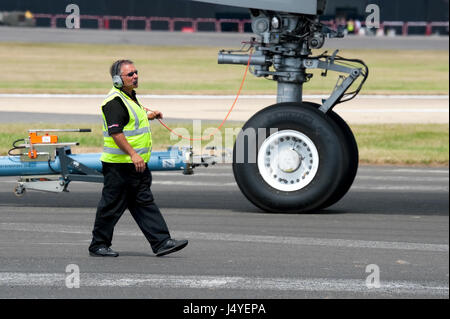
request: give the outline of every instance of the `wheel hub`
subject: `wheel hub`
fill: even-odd
[[[278,168],[282,171],[286,173],[292,173],[296,171],[300,166],[302,162],[302,158],[298,152],[292,149],[284,148],[286,149],[281,150],[279,155],[278,162]]]
[[[258,168],[261,175],[266,182],[272,187],[278,190],[289,192],[297,191],[309,185],[316,175],[319,165],[319,157],[317,149],[311,139],[301,132],[292,130],[285,130],[273,134],[265,140],[260,149],[258,155]]]

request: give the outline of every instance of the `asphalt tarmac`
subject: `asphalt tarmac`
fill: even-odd
[[[250,298],[277,299],[318,298],[449,298],[449,173],[448,168],[361,167],[354,186],[344,199],[329,209],[301,215],[269,214],[258,209],[245,199],[236,185],[229,164],[214,167],[198,169],[195,176],[164,172],[154,173],[153,192],[174,237],[190,239],[189,246],[178,253],[160,258],[155,257],[130,214],[126,212],[116,227],[113,248],[120,253],[120,257],[111,259],[89,257],[87,249],[101,189],[100,184],[72,183],[69,193],[54,194],[29,191],[23,198],[13,196],[14,177],[0,177],[0,298],[118,298],[233,299]],[[75,268],[79,273],[79,288],[71,288],[71,279]],[[376,288],[371,278],[379,273],[380,285]]]

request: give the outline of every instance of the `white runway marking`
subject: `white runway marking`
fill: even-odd
[[[356,184],[350,189],[353,191],[387,191],[410,192],[435,192],[440,193],[445,192],[449,192],[449,186],[438,186],[416,185],[408,185],[404,186],[392,185],[375,186],[371,185],[360,185]],[[238,187],[235,182],[225,183],[215,183],[199,181],[193,181],[189,182],[181,181],[154,181],[153,184],[155,186],[178,186],[185,187],[183,186],[196,187],[227,187],[236,188]]]
[[[351,191],[379,191],[384,192],[389,191],[394,192],[428,192],[441,193],[445,193],[449,192],[449,187],[447,186],[390,186],[382,186],[362,185],[355,185],[357,186],[352,186]]]
[[[367,180],[374,180],[397,181],[430,182],[442,182],[449,181],[449,177],[440,177],[408,176],[380,176],[364,175],[360,174],[356,178]],[[227,173],[218,173],[210,172],[212,173],[200,172],[195,172],[194,175],[188,176],[185,178],[208,177],[233,177],[233,173],[231,171]],[[178,172],[154,172],[151,174],[155,177],[161,176],[162,177],[176,177],[183,176]],[[436,174],[448,174],[448,172],[442,171]],[[435,171],[433,175],[437,173]]]
[[[407,185],[403,186],[397,185],[385,185],[381,186],[365,185],[357,184],[357,182],[352,186],[350,191],[377,191],[384,192],[388,191],[393,192],[423,192],[446,193],[450,190],[449,186],[442,186],[420,185]],[[234,182],[224,183],[216,183],[200,181],[159,181],[157,180],[152,183],[153,187],[162,186],[185,187],[198,187],[205,188],[203,187],[219,188],[233,188],[237,189],[238,185]],[[17,183],[17,181],[10,180],[6,181],[0,181],[0,184],[11,184]],[[80,185],[86,185],[86,183],[80,182],[73,182],[73,184]],[[100,184],[94,184],[101,186]]]
[[[306,291],[353,292],[364,294],[380,293],[389,294],[406,294],[417,295],[422,294],[438,296],[447,296],[449,292],[449,286],[441,283],[429,282],[424,283],[404,281],[380,281],[380,288],[368,288],[364,279],[293,278],[272,278],[225,276],[198,276],[194,275],[188,276],[177,275],[137,274],[114,274],[92,273],[80,273],[80,288],[89,287],[99,287],[122,288],[130,287],[137,288],[141,287],[162,288],[216,289],[263,290],[286,291]],[[66,288],[65,281],[67,274],[59,273],[31,273],[9,272],[0,272],[0,286],[7,287],[23,286],[56,287]]]
[[[445,174],[449,175],[449,169],[425,169],[405,168],[399,168],[383,169],[377,168],[377,172],[384,172],[405,173],[416,173],[437,174]],[[362,167],[362,170],[368,170],[370,169],[366,168]]]
[[[201,173],[195,172],[194,175],[186,176],[186,178],[205,177],[233,177],[233,174],[230,168],[230,172],[226,173],[211,173],[199,172]],[[152,172],[152,175],[155,176],[166,176],[164,177],[171,176],[183,176],[179,173],[181,172]]]
[[[374,176],[362,175],[358,175],[356,180],[375,180],[397,182],[413,182],[417,184],[417,183],[424,182],[449,182],[449,177],[438,177],[434,176],[430,177],[420,176],[412,177],[414,176]]]
[[[345,109],[339,110],[343,113],[449,113],[449,109],[441,109],[437,108],[435,109],[359,109],[347,110]]]
[[[351,187],[351,191],[378,191],[383,192],[387,191],[396,192],[425,192],[444,193],[449,192],[449,186],[385,186],[359,185],[355,185]],[[239,188],[235,182],[225,183],[194,182],[176,181],[154,181],[152,186],[162,186],[185,187],[201,187],[224,188]],[[16,181],[0,181],[0,183],[16,183]],[[86,183],[78,182],[73,182],[73,184],[84,184]]]
[[[203,187],[237,187],[237,185],[235,182],[227,183],[216,183],[197,181],[199,182],[172,181],[153,181],[153,185],[175,186],[182,186]]]
[[[34,246],[38,245],[51,246],[58,246],[62,245],[75,246],[85,246],[90,244],[91,240],[82,240],[84,241],[70,242],[30,242],[26,244],[32,246]],[[3,241],[0,244],[4,246],[9,247],[13,245],[17,245],[18,243],[17,241],[13,242],[9,242]]]
[[[236,242],[259,243],[290,245],[319,246],[346,248],[384,249],[399,250],[425,251],[449,253],[449,244],[433,244],[419,243],[397,242],[375,241],[339,239],[319,238],[297,237],[269,236],[236,234],[232,233],[215,233],[195,232],[173,231],[174,237],[181,237],[192,240],[225,241]],[[80,226],[72,226],[52,224],[33,224],[33,225],[22,223],[0,223],[0,230],[6,231],[8,230],[17,231],[34,232],[57,233],[84,234],[91,234],[92,229]],[[117,230],[114,236],[142,236],[138,230],[134,231],[129,231]]]

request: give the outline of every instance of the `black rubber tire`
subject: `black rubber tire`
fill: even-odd
[[[342,139],[345,154],[347,155],[347,166],[344,170],[343,179],[335,192],[324,204],[321,208],[325,208],[335,204],[343,198],[348,192],[353,184],[357,174],[359,166],[359,151],[358,146],[356,140],[352,131],[348,125],[337,113],[331,111],[326,114],[337,124],[337,125],[340,130],[343,134],[343,141]]]
[[[344,154],[340,139],[336,133],[335,127],[324,113],[320,112],[315,106],[302,103],[283,103],[271,106],[257,113],[244,125],[243,130],[254,129],[256,133],[256,141],[264,141],[270,134],[270,128],[276,128],[280,131],[287,130],[295,130],[301,132],[310,138],[315,145],[319,154],[319,167],[314,179],[306,186],[298,191],[288,192],[278,190],[267,184],[259,172],[258,165],[251,160],[257,156],[260,146],[256,143],[254,149],[249,149],[248,138],[245,138],[240,134],[234,147],[233,160],[233,170],[236,181],[243,194],[256,206],[268,212],[275,213],[303,213],[312,211],[324,205],[340,185],[344,171]],[[244,138],[244,161],[238,164],[237,144],[238,140]],[[262,138],[259,134],[266,134]]]
[[[343,170],[342,180],[339,182],[339,186],[327,201],[318,208],[323,209],[332,206],[342,199],[348,192],[353,184],[357,174],[359,165],[359,149],[354,135],[351,129],[345,121],[338,114],[331,110],[326,113],[326,115],[333,124],[340,140],[344,151]],[[321,105],[309,102],[304,102],[304,104],[310,105],[318,109]]]

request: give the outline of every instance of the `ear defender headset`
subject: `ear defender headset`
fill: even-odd
[[[123,86],[123,81],[120,74],[121,68],[122,63],[120,62],[121,61],[117,62],[114,68],[113,76],[112,79],[114,87],[121,89]]]

